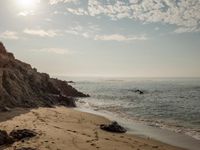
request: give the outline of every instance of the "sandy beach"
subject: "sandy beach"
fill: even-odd
[[[104,150],[180,150],[182,149],[162,143],[148,138],[142,138],[137,136],[126,134],[112,133],[104,131],[99,128],[99,125],[103,123],[109,123],[110,121],[103,117],[92,114],[87,113],[78,111],[71,108],[61,107],[54,108],[41,108],[30,110],[15,109],[10,112],[6,112],[1,114],[1,118],[0,129],[5,130],[9,133],[12,129],[30,129],[35,131],[39,134],[35,137],[22,141],[16,142],[12,145],[1,149],[12,150],[24,147],[28,147],[35,148],[39,150],[93,150],[97,149]]]

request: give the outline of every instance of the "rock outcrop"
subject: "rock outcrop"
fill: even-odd
[[[73,97],[85,97],[89,96],[80,92],[75,89],[65,81],[62,81],[57,79],[51,78],[48,74],[44,73],[40,73],[30,65],[19,60],[15,59],[14,55],[6,50],[3,44],[0,41],[0,110],[5,108],[22,107],[31,107],[29,108],[36,107],[45,106],[50,107],[54,105],[62,105],[74,107],[75,103]]]
[[[35,137],[37,134],[37,133],[31,130],[27,129],[22,129],[20,130],[13,130],[9,135],[14,141],[18,141],[23,139]]]
[[[135,90],[134,92],[139,94],[142,95],[144,94],[144,91],[139,90]]]
[[[119,125],[115,120],[113,123],[112,121],[112,123],[107,125],[105,124],[101,124],[100,127],[101,129],[107,131],[117,133],[124,133],[128,131],[123,127]]]
[[[5,130],[0,130],[0,146],[4,145],[8,145],[14,143],[14,141],[8,134]]]
[[[7,131],[3,130],[0,130],[0,148],[1,150],[1,146],[5,146],[8,145],[13,144],[13,143],[21,140],[22,141],[26,139],[28,140],[29,139],[36,136],[37,134],[37,133],[31,130],[27,129],[23,129],[19,130],[12,130],[9,135],[8,135]]]

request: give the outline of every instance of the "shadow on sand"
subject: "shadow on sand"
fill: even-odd
[[[14,108],[10,110],[5,112],[4,111],[0,111],[0,122],[3,122],[11,119],[17,116],[21,116],[19,115],[27,113],[31,111],[31,108]]]

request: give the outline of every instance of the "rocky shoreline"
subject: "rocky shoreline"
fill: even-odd
[[[78,91],[66,82],[58,79],[52,78],[47,74],[38,72],[37,69],[33,68],[28,64],[16,59],[13,54],[8,52],[1,41],[0,43],[0,111],[6,111],[11,108],[20,107],[28,108],[47,107],[51,107],[57,105],[61,105],[69,107],[76,107],[75,100],[76,97],[87,97],[90,96]]]

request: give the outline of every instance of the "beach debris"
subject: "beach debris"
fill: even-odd
[[[127,130],[123,127],[119,125],[115,120],[113,123],[112,121],[112,123],[107,125],[105,124],[101,124],[100,127],[101,129],[106,131],[120,133],[125,133]]]
[[[14,130],[10,133],[10,137],[11,137],[15,140],[17,141],[20,140],[27,138],[29,138],[33,137],[37,135],[37,133],[31,130],[27,129],[22,129],[20,130]]]
[[[8,134],[5,130],[0,130],[0,146],[5,145],[11,144],[15,142],[14,141]]]

